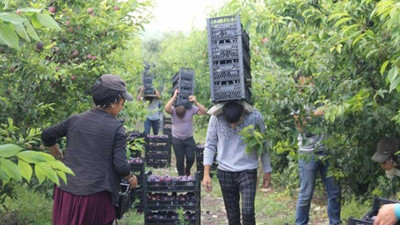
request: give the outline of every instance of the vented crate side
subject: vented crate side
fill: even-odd
[[[352,218],[351,217],[348,221],[348,225],[373,225],[373,221],[368,221]]]
[[[213,101],[211,102],[217,103],[225,101],[242,100],[246,101],[250,103],[251,103],[251,95],[250,93],[246,94],[242,93],[242,91],[230,91],[228,92],[222,92],[214,93],[211,100]]]

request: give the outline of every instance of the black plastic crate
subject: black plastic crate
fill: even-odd
[[[186,181],[178,181],[174,180],[168,181],[149,181],[149,174],[145,174],[146,185],[145,183],[146,188],[146,192],[193,192],[200,191],[200,178],[198,173],[195,174],[194,180]]]
[[[386,204],[399,203],[398,201],[387,199],[383,198],[375,197],[373,201],[372,208],[371,210],[364,215],[362,219],[356,219],[352,217],[349,219],[348,224],[351,225],[372,225],[374,221],[373,218],[373,217],[377,215],[379,210],[382,205]],[[399,221],[394,225],[400,225],[400,221]]]
[[[129,184],[123,183],[121,183],[120,186],[121,189],[119,193],[119,200],[118,204],[115,208],[117,218],[120,219],[121,219],[124,213],[130,208],[131,204],[130,197],[131,199],[131,190]]]
[[[190,104],[190,102],[187,97],[194,94],[195,80],[195,71],[189,68],[180,68],[179,72],[172,77],[172,88],[171,93],[173,93],[177,88],[180,91],[175,102],[174,101],[174,106]]]
[[[348,225],[373,225],[374,222],[372,221],[368,221],[360,219],[350,218],[348,221]]]
[[[172,120],[171,117],[165,117],[164,115],[163,120],[164,126],[167,124],[172,124]]]
[[[146,143],[153,142],[163,142],[168,143],[169,138],[168,135],[147,135],[146,139]]]
[[[212,101],[215,103],[226,101],[239,100],[248,101],[246,102],[251,103],[251,93],[249,89],[247,88],[241,88],[241,90],[225,91],[219,91],[212,94]]]
[[[131,171],[134,172],[144,172],[145,170],[144,160],[143,159],[142,163],[131,163],[130,165],[131,167]]]
[[[242,26],[240,20],[240,15],[234,15],[230,16],[218,17],[207,19],[207,24],[208,34],[209,38],[216,39],[222,39],[236,36],[241,35],[242,31]]]
[[[146,166],[156,168],[163,168],[167,167],[170,163],[169,159],[147,159]]]
[[[145,214],[145,225],[156,224],[176,225],[179,221],[178,215],[173,211],[165,212],[167,211],[146,211]],[[186,224],[195,225],[199,225],[200,223],[200,219],[198,219],[200,216],[200,212],[194,212],[191,216],[190,218],[185,219]],[[174,218],[171,217],[174,216]]]
[[[248,44],[249,43],[243,43],[243,39],[239,36],[235,38],[233,38],[220,40],[216,40],[212,41],[209,47],[210,49],[210,56],[213,61],[218,60],[235,59],[239,59],[239,57],[243,57],[245,65],[246,64],[249,68],[250,62],[250,50]]]

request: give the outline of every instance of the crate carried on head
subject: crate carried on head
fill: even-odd
[[[211,18],[207,20],[208,38],[209,63],[210,73],[211,97],[212,103],[217,103],[225,101],[240,100],[251,102],[251,94],[250,90],[251,86],[250,49],[249,42],[249,37],[245,30],[243,30],[239,15],[234,16],[230,16]]]
[[[195,80],[195,73],[193,69],[187,68],[181,68],[178,73],[173,76],[172,79],[172,95],[177,88],[179,91],[177,98],[174,103],[173,106],[183,105],[187,106],[191,104],[189,100],[188,99],[189,96],[194,94]]]

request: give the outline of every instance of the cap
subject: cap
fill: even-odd
[[[371,159],[376,162],[379,163],[383,163],[398,151],[400,146],[400,140],[395,138],[383,138],[378,142],[377,147],[377,149],[375,153],[372,157]]]
[[[99,95],[102,91],[103,88],[105,92],[107,89],[111,89],[113,90],[120,91],[122,96],[123,96],[126,101],[132,101],[133,99],[132,95],[129,93],[127,91],[125,82],[118,76],[110,74],[105,74],[101,76],[99,80],[100,82],[100,86],[99,84],[97,88],[97,92]]]

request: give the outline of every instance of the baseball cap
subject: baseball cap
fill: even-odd
[[[100,97],[104,94],[105,95],[109,89],[113,90],[120,91],[122,96],[123,96],[126,101],[132,101],[133,99],[132,95],[129,93],[127,91],[125,82],[118,76],[110,74],[104,74],[99,78],[98,82],[95,83],[98,84],[92,87],[96,90],[92,91],[93,98]]]
[[[371,159],[376,162],[379,163],[383,163],[398,151],[399,151],[400,144],[400,140],[395,138],[382,138],[378,143],[377,145],[377,149],[375,153],[372,157]]]

